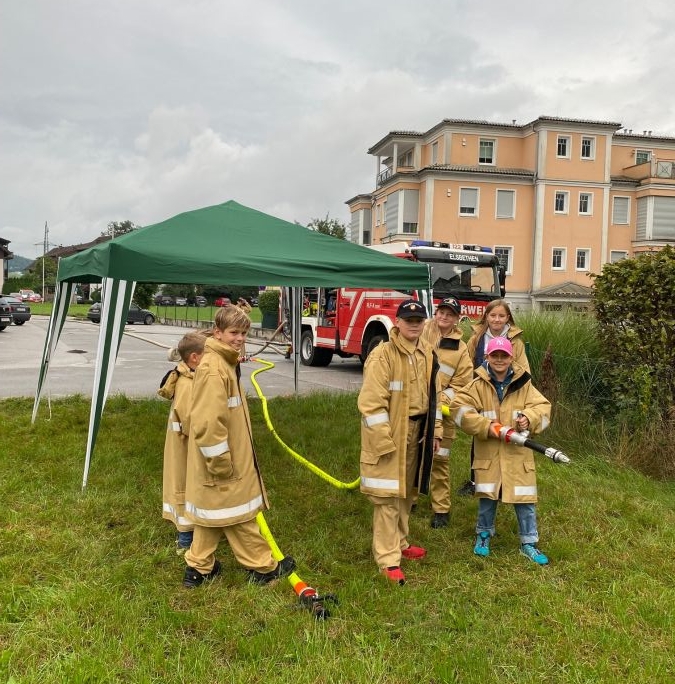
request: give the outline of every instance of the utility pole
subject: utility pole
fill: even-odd
[[[45,261],[49,243],[48,238],[48,224],[45,220],[43,248],[42,273],[42,299],[44,303],[46,301],[45,280]]]

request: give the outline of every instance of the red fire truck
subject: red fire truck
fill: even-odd
[[[310,366],[327,366],[335,353],[341,357],[359,356],[363,362],[372,349],[382,341],[387,339],[394,324],[397,307],[404,300],[411,297],[419,299],[429,307],[429,291],[407,291],[335,287],[331,288],[304,288],[300,351],[301,363]],[[370,247],[399,257],[429,264],[434,303],[451,295],[462,303],[462,315],[472,319],[480,318],[488,302],[504,296],[505,273],[498,258],[490,249],[472,245],[457,245],[416,240],[411,242],[400,241]],[[287,309],[288,296],[282,298],[282,307]]]

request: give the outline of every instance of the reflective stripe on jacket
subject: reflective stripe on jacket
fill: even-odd
[[[195,523],[207,527],[224,527],[253,519],[259,511],[268,509],[268,502],[253,447],[250,419],[245,395],[242,391],[237,371],[238,352],[214,338],[206,339],[204,356],[194,375],[188,451],[188,467],[186,489],[186,516]]]
[[[436,353],[439,363],[439,370],[438,374],[441,393],[441,403],[446,406],[454,396],[456,391],[462,388],[473,379],[473,367],[466,345],[462,340],[462,333],[456,329],[442,337],[436,321],[432,319],[427,322],[421,340],[430,344]],[[456,434],[454,422],[449,416],[443,416],[443,436],[442,449],[446,450],[449,456],[452,441]],[[447,454],[439,452],[439,457]]]
[[[515,374],[506,390],[503,401],[499,403],[496,391],[490,380],[487,370],[483,366],[476,370],[477,377],[468,385],[457,393],[450,403],[450,410],[457,425],[466,433],[475,436],[473,468],[475,473],[476,496],[501,500],[506,503],[533,503],[537,501],[537,487],[534,453],[529,449],[488,437],[490,425],[493,419],[506,426],[513,426],[518,412],[525,414],[530,422],[529,430],[533,435],[548,427],[550,416],[550,403],[531,383],[530,375],[515,365]]]
[[[411,366],[408,353],[400,346],[398,328],[393,328],[390,334],[391,339],[375,348],[369,355],[364,368],[364,380],[358,399],[358,407],[362,416],[360,469],[361,473],[361,491],[375,496],[390,497],[405,497],[406,487],[406,473],[405,462],[409,417]],[[424,436],[420,446],[420,452],[430,464],[433,436],[442,437],[438,380],[436,376],[437,366],[433,352],[425,343],[419,347],[425,357],[429,404]],[[428,430],[429,422],[433,422],[433,428]]]
[[[171,401],[164,447],[163,466],[163,478],[162,517],[173,522],[179,531],[187,531],[192,529],[193,525],[187,518],[184,511],[189,425],[189,418],[193,373],[185,362],[181,362],[173,370],[166,375],[158,391],[158,395]]]

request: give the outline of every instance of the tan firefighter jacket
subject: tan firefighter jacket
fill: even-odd
[[[516,364],[522,367],[525,371],[530,372],[530,367],[523,339],[523,330],[517,327],[512,325],[508,329],[506,336],[511,342],[513,347],[513,359]],[[474,368],[480,367],[485,359],[482,348],[478,351],[477,349],[479,341],[483,341],[483,334],[480,333],[481,325],[472,325],[473,333],[467,344],[468,352]]]
[[[194,526],[185,516],[184,509],[190,410],[193,372],[183,361],[165,376],[158,391],[158,395],[172,401],[169,413],[164,449],[163,472],[163,518],[172,521],[179,531],[190,531]]]
[[[204,355],[195,373],[192,397],[186,490],[186,516],[196,524],[207,527],[225,527],[253,519],[259,511],[268,509],[268,503],[253,445],[250,419],[245,395],[242,391],[239,379],[238,352],[231,347],[215,339],[206,339]]]
[[[529,373],[514,365],[514,375],[504,394],[503,401],[499,402],[497,393],[484,366],[476,369],[476,378],[462,390],[458,391],[450,404],[450,410],[457,426],[468,434],[475,436],[473,468],[475,472],[476,495],[509,503],[533,503],[537,501],[537,488],[534,455],[531,450],[488,436],[491,421],[496,421],[506,426],[514,426],[519,411],[525,414],[530,422],[529,431],[534,434],[541,432],[549,425],[551,403],[532,385]]]
[[[411,379],[409,354],[400,345],[398,328],[393,328],[390,334],[390,341],[380,344],[369,354],[364,367],[364,382],[358,398],[358,407],[362,416],[360,469],[361,477],[360,489],[364,493],[376,496],[406,498],[406,449],[409,420],[409,390]],[[429,404],[423,438],[420,444],[420,465],[418,479],[425,478],[426,484],[420,481],[420,492],[428,492],[428,480],[433,452],[433,437],[442,438],[442,430],[437,373],[437,364],[433,351],[423,343],[420,347],[426,358],[426,380],[428,388]]]
[[[435,350],[439,364],[438,376],[440,381],[441,399],[443,405],[448,405],[457,390],[462,388],[472,380],[474,374],[473,367],[465,344],[462,340],[462,332],[456,329],[443,337],[435,321],[431,318],[427,323],[421,338]],[[436,456],[447,458],[450,454],[451,443],[456,434],[454,422],[450,416],[443,416],[443,442]]]

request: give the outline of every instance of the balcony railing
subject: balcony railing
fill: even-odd
[[[377,186],[380,187],[390,179],[392,175],[392,168],[387,168],[378,175],[377,182]]]
[[[671,160],[660,160],[653,158],[651,160],[632,166],[628,167],[623,170],[624,175],[639,180],[643,180],[651,178],[671,179],[675,181],[675,161]]]
[[[660,178],[675,179],[675,162],[671,161],[658,161],[657,159],[654,163],[655,168],[654,173],[654,177]]]

